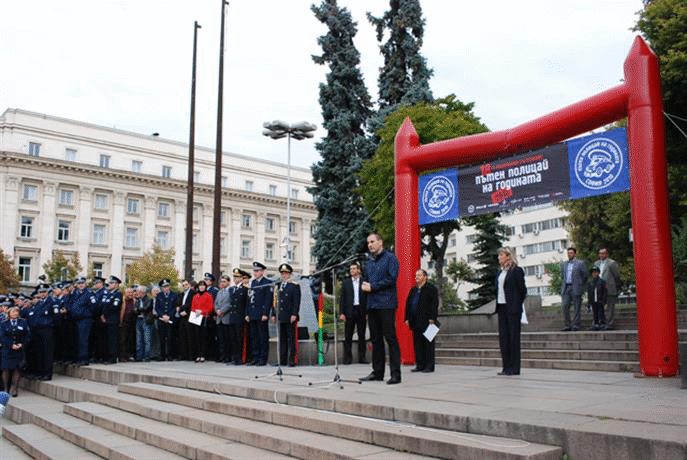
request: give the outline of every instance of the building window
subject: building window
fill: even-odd
[[[93,270],[93,274],[94,276],[103,278],[104,268],[104,264],[101,262],[93,262],[92,266]]]
[[[33,142],[29,142],[28,155],[38,157],[40,153],[40,150],[41,144]]]
[[[95,209],[104,210],[106,210],[108,206],[107,201],[107,195],[105,194],[96,194],[95,197]]]
[[[265,248],[265,259],[268,260],[275,260],[275,244],[273,243],[266,243]]]
[[[131,248],[137,248],[138,246],[138,229],[133,227],[127,227],[126,230],[126,247]]]
[[[290,250],[287,251],[287,260],[292,261],[294,261],[296,258],[297,249],[297,245],[293,244],[290,245]]]
[[[142,169],[142,161],[138,160],[132,160],[131,168],[133,173],[141,173]]]
[[[169,232],[167,231],[158,231],[157,234],[157,238],[156,236],[158,246],[162,249],[165,250],[169,249]]]
[[[100,159],[99,161],[100,167],[105,168],[109,168],[110,166],[110,155],[102,154],[100,154]]]
[[[194,183],[199,183],[200,181],[200,172],[198,171],[194,171],[193,177]]]
[[[71,222],[64,220],[58,220],[57,237],[57,241],[62,242],[70,242],[70,230]]]
[[[275,185],[269,185],[268,190],[268,194],[271,196],[276,196],[277,192],[277,186]]]
[[[37,201],[37,186],[28,184],[24,184],[23,187],[23,192],[22,196],[24,201]]]
[[[245,191],[250,192],[254,191],[253,190],[254,182],[249,180],[246,180],[245,183]]]
[[[194,223],[199,221],[200,214],[200,210],[199,207],[194,207],[193,210],[192,215]]]
[[[32,259],[29,257],[18,257],[18,274],[21,282],[31,282],[31,271]]]
[[[292,234],[296,234],[297,232],[297,223],[294,221],[290,221],[289,224],[289,233]]]
[[[221,239],[220,237],[220,256],[225,256],[226,254],[225,249],[226,251],[226,238],[222,237]]]
[[[163,218],[169,218],[170,216],[170,204],[165,202],[159,202],[158,205],[158,217]]]
[[[252,227],[252,216],[247,214],[243,214],[242,217],[242,228],[247,229],[251,229]]]
[[[241,245],[241,258],[247,259],[251,258],[251,241],[249,240],[242,240]]]
[[[33,217],[22,216],[20,226],[20,237],[25,238],[32,238]]]
[[[228,180],[227,176],[221,176],[221,186],[224,187],[228,187]]]
[[[162,166],[162,177],[165,178],[170,178],[171,176],[172,167],[170,166]]]
[[[192,237],[192,250],[194,254],[195,254],[199,253],[198,242],[198,233],[194,233]]]
[[[139,214],[139,200],[130,198],[127,201],[127,213],[130,214],[135,214],[135,215]]]
[[[75,162],[76,160],[76,155],[77,151],[74,149],[69,148],[65,148],[65,160],[71,162]]]
[[[103,224],[94,224],[93,226],[92,243],[98,245],[104,245],[106,238],[106,226]]]
[[[477,234],[470,234],[465,237],[466,243],[467,244],[474,244],[477,240],[479,235]]]
[[[265,230],[268,232],[274,232],[275,230],[275,219],[272,217],[267,217],[265,220]]]
[[[220,224],[221,226],[225,226],[227,222],[227,212],[225,211],[221,211],[220,214]]]
[[[61,189],[59,192],[59,204],[63,206],[73,206],[73,190]]]
[[[291,191],[291,198],[294,199],[298,199],[299,191],[298,189],[292,188]]]

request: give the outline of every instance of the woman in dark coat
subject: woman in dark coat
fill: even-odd
[[[500,347],[503,365],[502,371],[497,375],[520,375],[520,342],[521,320],[523,309],[523,303],[527,293],[524,278],[524,272],[522,268],[517,266],[517,262],[514,251],[509,248],[502,247],[498,249],[498,259],[501,269],[496,281],[497,290],[496,309],[498,314]]]
[[[18,307],[12,307],[8,312],[8,319],[0,325],[0,341],[3,345],[2,350],[2,376],[5,388],[10,389],[13,397],[17,397],[18,386],[21,375],[21,368],[22,362],[25,362],[24,349],[30,338],[30,330],[27,321],[19,316],[20,311]]]
[[[405,323],[411,330],[413,334],[414,348],[416,360],[416,366],[410,372],[423,372],[427,373],[434,372],[435,366],[435,340],[430,341],[423,335],[429,324],[436,324],[438,312],[438,290],[434,285],[428,282],[428,276],[426,270],[420,269],[416,273],[416,285],[410,291],[406,300]]]

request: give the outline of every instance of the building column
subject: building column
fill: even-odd
[[[156,201],[154,197],[149,196],[144,198],[144,216],[143,239],[143,244],[142,249],[144,254],[152,249],[155,244],[155,224],[156,220],[155,207]]]
[[[256,218],[255,244],[254,246],[255,250],[254,252],[255,260],[265,263],[265,226],[266,212],[259,211]]]
[[[87,277],[89,275],[90,265],[88,257],[88,252],[90,243],[91,233],[92,196],[94,191],[92,187],[85,186],[81,186],[79,190],[79,207],[77,211],[77,221],[75,224],[76,229],[71,229],[77,231],[75,239],[76,245],[76,249],[79,255],[79,260],[84,271]],[[52,239],[55,239],[54,234]]]
[[[115,192],[114,197],[113,218],[110,233],[109,243],[112,255],[111,260],[111,272],[124,281],[125,277],[122,256],[125,236],[124,233],[124,222],[126,195],[126,192]]]
[[[49,261],[52,257],[56,235],[55,231],[56,201],[55,196],[57,185],[55,182],[45,182],[43,187],[42,204],[41,214],[38,220],[41,220],[40,231],[40,244],[39,267],[41,267]],[[39,229],[35,228],[37,234]],[[76,231],[75,227],[72,231]]]
[[[7,175],[5,179],[4,195],[2,204],[3,210],[2,216],[3,220],[2,243],[2,247],[8,257],[14,258],[14,246],[18,233],[17,229],[18,225],[18,207],[20,182],[18,176]]]
[[[233,267],[239,267],[241,263],[241,211],[237,209],[232,208],[230,218],[229,216],[231,228],[228,244],[232,250],[230,255],[230,259]]]

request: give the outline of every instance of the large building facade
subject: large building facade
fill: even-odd
[[[188,161],[188,145],[151,135],[144,135],[17,109],[8,109],[0,117],[0,214],[2,221],[0,248],[12,258],[24,285],[35,284],[44,266],[58,251],[67,255],[78,254],[84,272],[125,277],[127,268],[155,246],[175,250],[175,265],[183,277],[185,256]],[[213,225],[220,225],[220,270],[227,274],[234,266],[249,269],[254,260],[263,261],[272,272],[287,258],[287,235],[291,252],[288,256],[296,272],[308,273],[314,264],[311,259],[312,229],[318,213],[306,188],[312,185],[310,169],[291,167],[290,192],[290,222],[286,222],[288,171],[286,164],[228,153],[223,153],[221,222],[213,222],[215,151],[196,146],[194,168],[193,238],[193,269],[196,279],[212,269]]]

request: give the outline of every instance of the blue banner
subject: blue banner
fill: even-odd
[[[419,208],[419,223],[423,225],[470,216],[554,201],[574,199],[630,190],[626,134],[624,127],[602,133],[588,136],[480,165],[448,170],[420,176],[418,180]]]

